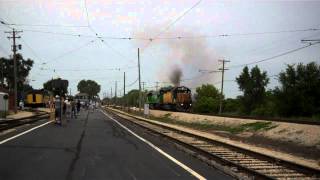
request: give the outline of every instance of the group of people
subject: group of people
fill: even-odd
[[[77,118],[77,114],[81,111],[80,110],[81,105],[79,99],[76,103],[73,99],[66,99],[63,103],[63,115],[65,115],[67,117],[73,118]]]
[[[78,99],[76,103],[73,99],[67,99],[62,102],[61,103],[61,99],[58,95],[57,97],[56,95],[54,103],[55,111],[55,119],[59,125],[60,123],[61,125],[61,114],[65,117],[70,118],[74,118],[76,119],[78,114],[80,113],[81,105],[80,101]],[[61,111],[62,109],[62,113]]]

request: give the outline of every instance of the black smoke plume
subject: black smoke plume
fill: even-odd
[[[180,86],[181,78],[183,74],[181,68],[176,66],[176,67],[173,68],[169,77],[169,78],[171,82],[174,86]]]

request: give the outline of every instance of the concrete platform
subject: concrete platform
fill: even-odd
[[[196,179],[192,174],[179,166],[139,139],[137,138],[99,111],[90,113],[83,111],[78,119],[71,119],[62,127],[55,124],[51,123],[0,145],[0,179],[33,179],[55,179],[123,179]],[[199,161],[176,149],[168,143],[164,143],[158,138],[153,137],[151,142],[156,145],[161,144],[160,148],[196,172],[208,179],[231,179],[231,178]]]

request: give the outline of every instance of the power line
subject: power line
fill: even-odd
[[[102,43],[116,54],[120,57],[126,60],[127,59],[128,59],[126,56],[125,56],[120,52],[114,48],[108,43],[102,39],[100,39]],[[130,59],[132,62],[133,60]]]
[[[0,24],[1,24],[10,29],[14,29],[11,27],[9,26],[11,25],[6,24],[4,20],[1,18],[0,19]]]
[[[227,37],[242,36],[246,36],[263,35],[277,34],[284,33],[290,33],[303,32],[316,31],[320,31],[320,29],[313,28],[310,28],[306,29],[291,30],[279,31],[264,32],[246,33],[241,33],[227,34],[209,35],[191,36],[184,36],[166,37],[160,37],[156,39],[159,40],[173,40],[190,39],[205,39],[210,38]]]
[[[68,51],[54,58],[53,59],[43,63],[44,64],[46,64],[56,61],[65,56],[73,53],[76,51],[88,46],[89,45],[96,41],[97,40],[90,40],[90,41],[81,46]]]
[[[41,59],[43,58],[40,58],[36,52],[35,52],[31,46],[29,46],[27,42],[22,38],[21,39],[23,42],[29,49],[35,57],[43,62],[45,62]]]
[[[89,16],[88,13],[87,4],[86,0],[84,0],[84,4],[86,15],[87,22],[87,26],[91,27],[90,26]]]
[[[135,81],[125,86],[127,87],[134,86],[132,85],[136,84],[139,79],[138,77]]]
[[[190,8],[183,13],[173,21],[169,24],[161,31],[154,37],[156,38],[150,38],[150,40],[146,46],[143,48],[145,49],[151,44],[152,40],[152,39],[156,39],[157,38],[162,34],[167,31],[168,31],[168,29],[176,23],[188,13],[193,9],[200,4],[202,0],[197,1],[191,8]]]
[[[107,70],[112,71],[120,71],[120,68],[101,68],[97,69],[99,68],[95,69],[65,69],[49,68],[41,68],[41,70],[48,70],[63,71],[76,71],[74,72],[79,71],[107,71],[105,70],[109,71]]]
[[[173,40],[192,39],[213,38],[224,37],[245,36],[263,35],[274,34],[286,33],[305,32],[316,31],[320,31],[320,29],[314,28],[303,29],[293,30],[277,31],[265,32],[245,33],[224,34],[212,35],[189,36],[184,36],[164,37],[153,38],[151,37],[133,37],[105,36],[98,36],[96,32],[93,29],[93,31],[95,35],[79,34],[68,33],[62,32],[44,31],[40,30],[24,29],[19,28],[22,30],[27,32],[31,32],[49,34],[65,36],[81,37],[88,38],[96,37],[97,38],[107,40],[105,39],[116,40],[138,40],[143,41],[164,40]],[[7,27],[11,28],[10,26]]]
[[[158,37],[165,32],[169,30],[168,29],[176,23],[188,13],[193,9],[200,4],[202,0],[197,1],[191,8],[190,8],[177,18],[172,22],[162,31],[155,36]]]
[[[23,31],[30,32],[40,33],[49,34],[59,35],[66,36],[82,37],[90,37],[88,38],[97,37],[95,36],[83,34],[74,34],[70,33],[56,32],[48,31],[34,30],[26,29],[22,29]]]
[[[57,27],[72,28],[88,28],[88,26],[74,25],[67,25],[51,24],[23,24],[9,23],[5,23],[6,24],[10,26],[23,26],[38,27]],[[1,21],[1,23],[3,23],[5,22]]]
[[[297,51],[307,48],[316,44],[319,44],[317,43],[312,43],[308,44],[308,45],[293,49],[294,50],[290,50],[276,55],[266,58],[256,61],[255,61],[248,63],[237,65],[230,66],[227,68],[235,68],[242,67],[250,65],[259,63],[271,60],[285,55],[290,54]]]
[[[53,24],[32,24],[16,23],[11,23],[5,22],[2,18],[0,21],[1,24],[9,26],[23,26],[38,27],[61,27],[76,28],[88,28],[88,26],[78,25],[69,25]]]
[[[92,27],[90,22],[88,10],[87,6],[87,2],[88,1],[84,0],[84,6],[86,14],[87,25],[90,30],[91,30],[99,39],[98,34]]]
[[[205,73],[200,73],[202,74],[189,78],[180,80],[183,82],[186,81],[190,81],[196,79],[198,79],[206,75]],[[212,72],[207,72],[210,73]]]
[[[99,35],[98,34],[92,27],[90,21],[87,5],[87,1],[85,0],[84,1],[84,6],[86,14],[87,23],[90,30],[95,34],[96,38],[100,40],[104,45],[113,51],[115,51],[113,52],[122,58],[127,59],[127,57],[125,56],[120,52],[107,43],[103,38]],[[131,61],[133,61],[132,59]]]
[[[128,37],[110,36],[98,36],[96,32],[94,30],[94,34],[96,35],[81,34],[77,34],[61,32],[46,31],[38,30],[27,29],[23,29],[19,28],[22,30],[28,32],[40,33],[49,34],[65,36],[69,36],[80,37],[90,38],[94,37],[106,40],[106,39],[115,40],[142,40],[149,41],[150,38],[136,37]]]

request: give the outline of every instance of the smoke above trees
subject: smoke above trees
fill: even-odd
[[[180,67],[177,66],[173,68],[169,76],[170,82],[175,86],[180,86],[181,79],[182,75],[182,69],[181,71]]]
[[[156,81],[169,82],[173,85],[183,85],[191,87],[195,87],[205,83],[212,83],[218,80],[218,74],[210,73],[212,74],[201,74],[199,70],[218,70],[218,56],[214,49],[211,47],[205,38],[193,38],[201,36],[201,34],[184,30],[170,30],[170,35],[167,33],[163,35],[158,39],[154,39],[151,43],[152,48],[159,48],[160,56],[164,59],[161,66],[160,65],[157,74]],[[136,36],[147,37],[153,37],[152,34],[156,34],[159,32],[159,28],[154,27],[152,28],[148,28],[143,32],[135,33]],[[138,47],[145,47],[146,42],[139,42]],[[177,37],[178,35],[186,38],[174,38],[176,39],[164,38],[167,37]]]

